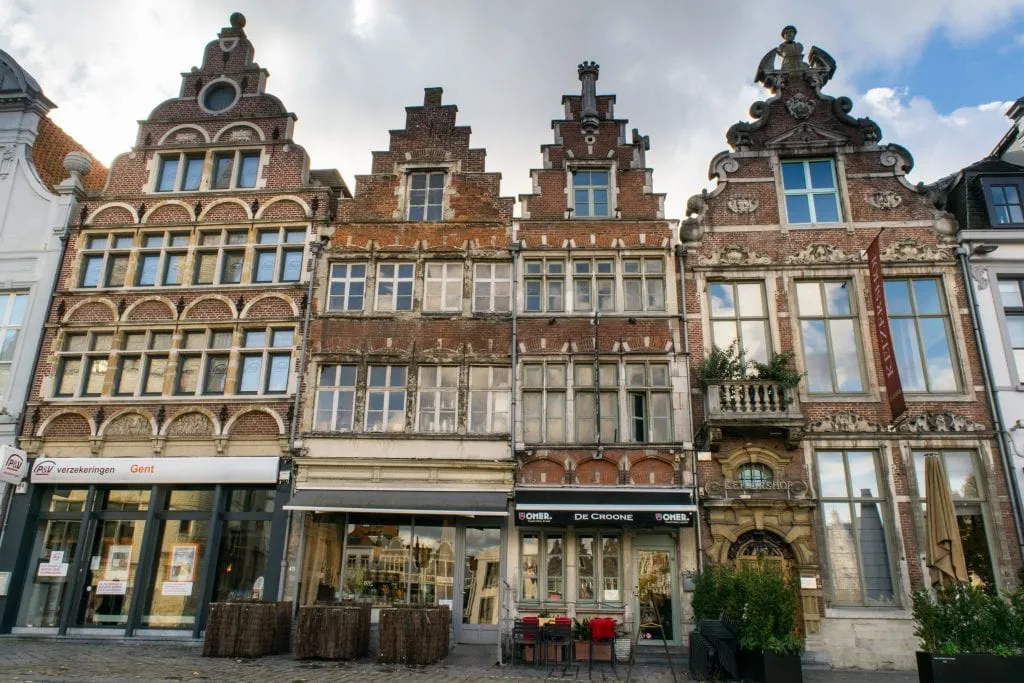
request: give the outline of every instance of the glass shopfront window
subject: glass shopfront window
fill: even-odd
[[[199,586],[202,559],[205,554],[210,522],[193,519],[169,519],[161,522],[161,528],[157,563],[150,589],[149,601],[142,617],[142,624],[151,628],[188,628],[194,626],[199,606]]]
[[[231,520],[223,523],[215,577],[214,602],[229,600],[262,600],[265,588],[265,571],[270,543],[271,525],[270,520]]]
[[[145,520],[104,520],[99,525],[89,557],[85,591],[82,597],[77,623],[86,626],[126,626],[129,616],[129,609],[137,584],[137,574],[145,525]]]
[[[348,524],[344,568],[343,597],[372,602],[374,606],[386,606],[408,602],[408,582],[411,558],[412,527],[407,517],[405,523],[394,523],[375,520]]]
[[[18,625],[32,627],[59,627],[65,595],[72,575],[69,569],[76,552],[82,524],[77,520],[54,519],[40,522],[28,569],[30,575],[26,584]],[[63,502],[55,494],[51,505]]]

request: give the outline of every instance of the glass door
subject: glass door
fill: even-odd
[[[463,569],[461,599],[459,607],[462,616],[458,642],[467,643],[496,643],[500,608],[501,562],[501,528],[465,527],[464,534]]]
[[[76,621],[78,626],[108,626],[125,627],[128,621],[129,609],[136,585],[136,578],[145,524],[144,520],[126,520],[108,519],[97,522],[93,542],[86,569],[85,583]]]
[[[71,568],[78,544],[82,521],[55,519],[40,522],[29,569],[31,576],[25,587],[26,594],[23,599],[18,625],[39,628],[59,628],[66,595],[74,574]]]
[[[676,583],[675,550],[668,548],[649,548],[637,547],[634,551],[634,573],[636,577],[634,614],[638,615],[640,637],[638,642],[642,645],[656,644],[660,646],[664,640],[673,645],[678,639],[676,631],[678,596]]]

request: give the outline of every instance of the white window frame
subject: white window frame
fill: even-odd
[[[459,412],[458,408],[459,390],[459,367],[450,365],[420,366],[418,372],[417,431],[429,433],[454,433],[458,430]],[[453,405],[451,410],[444,409],[443,405],[446,399]],[[433,406],[426,408],[426,398]],[[449,380],[454,372],[454,383]]]
[[[565,530],[531,530],[523,530],[520,534],[519,552],[521,600],[526,603],[563,605],[566,601],[568,551],[567,546],[569,536]],[[551,540],[559,541],[562,549],[561,556],[561,573],[557,576],[549,576],[549,556],[548,547]],[[535,575],[529,576],[527,569],[526,560],[528,556],[523,549],[528,538],[536,538],[537,546],[536,563],[534,567]],[[552,579],[561,583],[560,599],[550,600]],[[527,583],[530,579],[536,580],[537,598],[530,598],[526,589]]]
[[[0,301],[3,301],[3,306],[0,310],[0,397],[5,396],[10,382],[11,373],[16,359],[22,330],[29,312],[28,308],[29,296],[27,292],[21,291],[2,291],[0,295]],[[20,316],[16,321],[13,314],[16,308],[20,308]]]
[[[618,606],[623,604],[624,599],[623,588],[623,534],[616,532],[603,532],[593,529],[577,528],[575,531],[577,602],[581,604]],[[604,541],[614,539],[617,543],[617,573],[613,578],[605,575],[605,560],[607,556],[604,546]],[[583,576],[582,545],[584,538],[591,538],[593,552],[590,556],[593,572],[590,576]],[[585,579],[591,581],[591,590],[594,597],[584,597],[585,592],[583,588]],[[604,600],[607,590],[616,590],[619,596],[619,600]],[[609,579],[614,579],[614,588],[609,588]]]
[[[610,218],[614,212],[613,171],[612,167],[591,167],[583,166],[571,169],[570,174],[571,182],[572,214],[573,218],[590,219]],[[577,174],[584,173],[591,174],[595,172],[603,172],[607,174],[607,183],[603,185],[596,185],[591,183],[583,184],[577,183]],[[600,204],[595,199],[595,193],[602,190],[606,193],[605,213],[595,213],[595,205]],[[587,195],[586,207],[587,213],[580,213],[580,205],[577,199],[577,192],[586,191]]]
[[[370,365],[368,368],[365,405],[364,428],[366,432],[400,432],[405,431],[406,419],[406,413],[408,402],[408,382],[409,368],[405,366],[383,365]],[[372,429],[370,424],[371,402],[372,395],[378,393],[383,395],[383,406],[381,410],[381,421],[379,427]],[[385,384],[381,386],[371,386],[371,379],[374,368],[385,368]],[[402,394],[402,406],[398,409],[391,409],[389,405],[392,394]],[[388,429],[389,420],[393,413],[400,414],[401,418],[400,428]],[[395,369],[400,369],[404,372],[405,380],[402,384],[392,384]]]
[[[462,306],[465,268],[463,262],[433,262],[429,261],[424,264],[424,277],[423,310],[427,312],[461,312]],[[430,301],[432,294],[432,289],[440,289],[438,293],[440,306],[436,307],[431,306]],[[451,295],[455,296],[457,303],[453,305],[448,304],[448,300]],[[431,276],[431,270],[440,268],[440,276]]]
[[[780,160],[779,172],[780,176],[780,184],[783,190],[783,204],[787,223],[793,225],[835,224],[843,222],[843,209],[840,197],[838,179],[835,159],[827,158],[814,158],[812,159],[786,159]],[[812,188],[811,183],[810,164],[815,162],[829,162],[831,171],[833,188]],[[834,195],[837,211],[837,221],[821,221],[817,220],[814,195]],[[810,222],[795,222],[790,219],[786,198],[790,196],[806,196],[808,201]],[[800,189],[786,189],[785,184],[785,176],[782,169],[787,165],[801,165],[804,173],[805,187]]]
[[[757,321],[762,325],[765,333],[765,356],[761,361],[766,362],[771,358],[773,350],[772,332],[770,322],[770,308],[764,280],[751,280],[737,279],[735,280],[716,280],[708,282],[706,295],[710,325],[709,329],[710,339],[713,344],[724,350],[728,348],[734,341],[738,341],[738,350],[741,358],[750,359],[744,346],[743,321]],[[756,316],[743,314],[740,309],[739,285],[758,285],[761,298],[762,314]],[[715,314],[712,303],[712,288],[719,285],[732,287],[733,315]],[[729,321],[734,323],[736,331],[736,337],[730,341],[715,339],[714,323],[718,321]]]
[[[808,394],[818,396],[841,394],[864,394],[867,390],[867,380],[864,369],[864,355],[859,326],[858,298],[854,295],[853,280],[840,278],[798,279],[794,285],[794,296],[796,303],[800,341],[804,356],[804,365],[808,373],[806,380]],[[833,338],[832,321],[850,320],[853,332],[861,387],[857,390],[843,390],[839,389]],[[826,349],[830,372],[831,390],[823,391],[812,390],[808,360],[808,346],[803,328],[803,322],[820,321],[825,325]],[[846,314],[834,313],[830,312],[825,286],[830,285],[845,285],[847,294],[850,312]],[[801,308],[799,291],[801,285],[816,285],[822,309],[820,313],[804,312]]]
[[[917,357],[923,372],[925,388],[921,390],[906,387],[907,376],[903,376],[905,393],[921,396],[929,394],[946,394],[961,393],[964,381],[961,376],[961,362],[953,330],[951,313],[947,295],[947,290],[944,280],[939,274],[935,276],[921,276],[885,277],[883,282],[907,282],[912,313],[900,313],[887,301],[887,310],[891,335],[893,340],[894,352],[899,357],[895,350],[897,337],[892,327],[893,320],[914,320],[914,325]],[[943,321],[949,352],[949,357],[954,384],[952,388],[933,388],[933,370],[929,367],[923,341],[921,319],[939,319]],[[940,313],[919,313],[917,299],[913,285],[915,281],[935,281],[937,288],[937,299],[941,308]]]
[[[667,296],[665,262],[663,258],[659,257],[629,256],[621,259],[623,289],[622,308],[623,312],[663,312],[667,311],[666,296]],[[639,307],[631,307],[627,290],[628,284],[635,282],[639,285],[641,301]],[[659,284],[661,305],[657,306],[652,303],[652,294],[654,290],[655,283]],[[636,265],[636,271],[631,270],[632,263]],[[652,265],[656,263],[657,269]]]
[[[511,366],[471,366],[469,380],[469,414],[467,420],[467,432],[480,434],[508,433],[510,425],[511,381]],[[485,429],[475,429],[473,415],[484,415]],[[495,418],[500,415],[504,415],[505,429],[496,429]],[[504,396],[504,410],[498,410],[496,404],[501,396]]]
[[[438,222],[444,220],[444,207],[445,203],[444,196],[446,192],[447,180],[447,172],[442,170],[435,170],[420,169],[411,171],[407,173],[406,205],[406,217],[408,221],[423,222]],[[424,176],[424,200],[422,204],[413,202],[413,192],[418,190],[413,189],[414,179],[418,176]],[[431,188],[431,180],[437,177],[441,177],[441,203],[430,203],[430,190],[439,188]],[[413,208],[421,208],[423,213],[422,218],[412,218]],[[429,218],[430,209],[437,207],[438,218]]]
[[[572,299],[574,312],[592,312],[597,308],[600,313],[614,313],[616,309],[616,276],[615,259],[610,257],[597,257],[595,258],[577,258],[572,260]],[[605,296],[610,298],[611,303],[601,306],[601,287],[607,288]]]
[[[626,361],[623,367],[629,425],[628,433],[624,441],[635,443],[671,443],[674,439],[671,367],[667,361]],[[667,414],[663,416],[654,416],[652,407],[654,402],[651,398],[656,395],[664,396],[667,403]],[[666,438],[662,440],[654,440],[653,424],[656,420],[664,422]],[[632,383],[630,369],[643,366],[644,384]],[[641,418],[634,410],[634,397],[643,397],[646,414]],[[652,379],[654,375],[652,368],[664,369],[666,384],[655,384]],[[644,422],[644,438],[638,438],[636,432],[637,423],[642,418]]]
[[[313,431],[348,432],[355,430],[356,404],[355,406],[359,367],[354,364],[325,364],[319,368],[316,398],[313,414]],[[339,407],[344,396],[350,399],[350,406],[348,424],[340,424],[339,417]],[[320,419],[320,414],[324,409],[323,401],[329,401],[330,420],[326,427]],[[350,370],[352,375],[351,385],[343,383],[342,373],[346,370]],[[326,377],[328,372],[332,372],[332,379],[328,382]]]
[[[366,262],[332,262],[330,266],[326,310],[330,312],[362,312],[366,306],[367,292],[367,271],[369,267]],[[361,304],[357,307],[352,305],[352,286],[356,283],[362,283],[362,293],[358,295]],[[362,266],[363,274],[359,277],[352,275],[352,268]],[[336,284],[341,286],[341,294],[331,293]],[[343,275],[336,274],[343,268],[345,270]],[[335,301],[340,302],[341,306],[331,305]]]
[[[593,363],[580,362],[572,365],[573,376],[574,440],[578,443],[613,443],[621,441],[619,421],[619,364],[615,362],[601,362],[599,371],[602,375],[600,383],[601,416],[600,439],[598,440],[596,392]],[[590,375],[590,381],[583,378],[584,373]],[[586,440],[583,434],[584,430],[590,432]],[[610,401],[611,407],[604,404]],[[584,405],[588,410],[584,411]]]
[[[567,297],[566,290],[567,271],[565,259],[553,258],[524,258],[523,279],[524,284],[523,293],[523,305],[522,309],[524,313],[538,313],[563,312],[567,310],[566,301]],[[539,284],[540,290],[540,298],[540,307],[531,309],[529,305],[530,293],[529,291],[531,284]],[[553,285],[557,285],[559,305],[555,307],[551,306],[552,293]]]
[[[473,264],[474,281],[473,286],[473,311],[480,313],[509,313],[513,302],[511,298],[512,290],[511,284],[512,268],[512,262],[487,262]],[[505,298],[506,306],[500,307],[497,302],[499,298]],[[500,296],[497,292],[500,285],[504,285],[505,294]],[[477,306],[481,298],[486,299],[487,305],[483,307]],[[508,275],[502,277],[497,274],[499,269],[504,269]]]
[[[523,443],[567,443],[569,439],[568,394],[568,375],[572,366],[565,363],[551,363],[532,361],[524,361],[522,390],[523,398]],[[562,438],[550,436],[549,422],[553,419],[549,415],[551,406],[560,402],[561,406]],[[526,424],[528,420],[539,420],[540,439],[536,441],[529,441]],[[532,396],[540,396],[540,416],[528,416],[528,399]],[[559,368],[563,376],[561,384],[549,384],[548,368]],[[542,384],[538,385],[527,381],[531,370],[540,367]]]
[[[406,261],[390,261],[378,263],[376,268],[375,297],[375,310],[379,312],[397,312],[414,310],[415,300],[416,263]],[[408,284],[410,288],[409,295],[409,303],[407,307],[398,308],[399,288],[400,284]],[[382,269],[390,266],[394,268],[393,276],[385,278],[382,274]],[[392,289],[390,294],[381,293],[381,286],[386,282],[391,283]],[[411,274],[407,276],[400,275],[402,266],[409,266],[412,270]]]

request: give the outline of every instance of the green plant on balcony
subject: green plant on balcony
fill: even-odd
[[[775,353],[767,363],[745,360],[739,348],[738,342],[734,341],[730,346],[724,349],[715,345],[707,356],[697,363],[694,374],[699,381],[706,386],[730,381],[753,380],[774,383],[785,389],[795,388],[799,383],[802,376],[793,366],[794,357],[791,352]]]

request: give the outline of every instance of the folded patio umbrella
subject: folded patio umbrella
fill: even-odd
[[[969,579],[946,470],[942,458],[935,454],[925,455],[925,482],[927,509],[927,563],[932,571],[932,585],[937,586],[954,582],[967,582]]]

